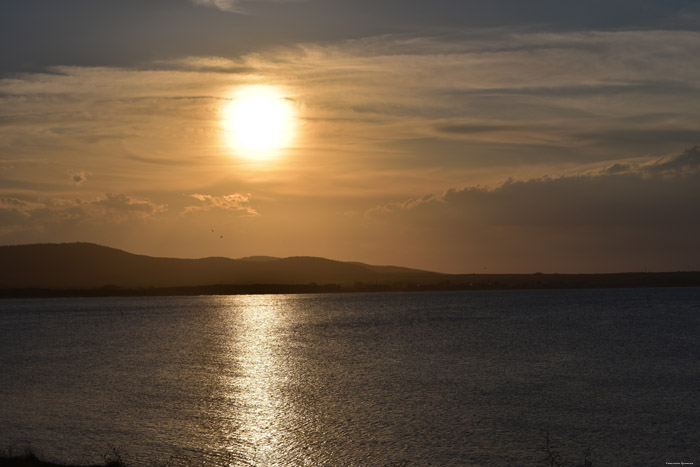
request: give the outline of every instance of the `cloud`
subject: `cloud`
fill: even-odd
[[[93,175],[89,172],[83,171],[69,171],[68,173],[72,182],[76,185],[80,185],[84,183],[89,175]]]
[[[237,193],[221,196],[216,196],[200,194],[192,194],[191,197],[201,202],[202,204],[191,206],[185,206],[183,213],[185,214],[202,211],[209,211],[213,209],[217,209],[231,211],[238,211],[250,216],[260,216],[259,212],[254,209],[249,205],[250,199],[250,195],[244,195]]]
[[[424,193],[472,183],[493,183],[515,173],[521,178],[566,172],[575,165],[606,166],[646,154],[662,154],[699,144],[700,69],[695,59],[700,53],[700,33],[689,31],[648,31],[521,33],[500,30],[475,32],[453,31],[430,35],[398,34],[319,44],[297,44],[243,55],[194,57],[189,55],[147,68],[57,67],[54,74],[24,74],[0,79],[0,107],[12,109],[12,117],[0,122],[0,139],[4,153],[66,161],[60,172],[85,166],[96,172],[94,154],[99,153],[99,173],[110,175],[110,190],[129,193],[143,186],[164,192],[194,193],[231,186],[257,193],[264,187],[271,194],[309,192],[312,181],[320,194],[365,196],[369,193],[395,198],[413,196],[417,184]],[[277,83],[297,105],[301,120],[295,146],[263,176],[250,177],[223,137],[221,114],[236,87],[253,82]],[[52,184],[57,178],[48,165],[32,168],[17,165],[17,169],[2,171],[15,179]],[[159,170],[146,170],[145,164],[157,165]],[[221,184],[211,189],[211,180],[221,180]]]
[[[158,164],[175,176],[152,178],[154,182],[187,178],[183,172],[206,163],[223,163],[226,150],[221,141],[221,109],[236,86],[252,82],[278,83],[298,104],[302,122],[293,157],[296,171],[322,172],[331,187],[354,173],[411,168],[415,175],[428,168],[444,170],[442,188],[463,183],[458,177],[490,165],[497,166],[486,178],[491,181],[509,167],[519,171],[528,166],[603,161],[669,151],[696,145],[700,136],[698,116],[700,71],[694,58],[700,54],[700,33],[689,31],[649,31],[518,33],[500,31],[452,32],[430,35],[397,34],[320,44],[299,44],[235,56],[188,56],[154,63],[154,68],[56,67],[54,75],[26,74],[0,80],[0,106],[13,109],[12,116],[0,124],[0,138],[5,137],[7,153],[50,153],[72,158],[71,167],[87,167],[96,145],[100,144],[101,171],[124,174],[125,180],[145,175],[137,161]],[[198,193],[201,182],[178,190]],[[356,186],[365,186],[358,175]]]
[[[700,170],[700,145],[687,150],[680,155],[668,157],[660,160],[655,161],[641,168],[646,174],[669,176],[692,175],[697,174]]]
[[[88,200],[60,198],[38,199],[24,199],[17,197],[4,196],[0,197],[0,218],[4,219],[5,228],[2,232],[13,231],[45,230],[63,224],[78,224],[82,223],[97,224],[120,224],[130,221],[145,221],[168,210],[166,205],[158,204],[146,199],[133,198],[125,194],[116,194],[108,193],[102,197]]]
[[[29,211],[40,206],[40,205],[16,198],[2,196],[0,199],[0,234],[5,234],[20,231],[27,228],[27,221],[30,216]]]
[[[462,224],[483,223],[502,226],[533,225],[542,227],[556,225],[600,225],[607,224],[655,226],[678,219],[700,225],[700,216],[683,216],[692,205],[700,200],[700,146],[686,150],[680,155],[650,160],[642,164],[617,163],[607,168],[601,173],[585,173],[553,177],[547,176],[526,180],[510,179],[494,188],[480,187],[452,188],[441,194],[429,194],[419,198],[377,206],[367,212],[368,217],[410,211],[431,210],[454,214],[464,213]]]
[[[567,272],[638,270],[651,264],[658,269],[674,270],[687,268],[690,263],[700,264],[700,254],[696,242],[700,235],[700,217],[696,214],[700,201],[700,147],[694,147],[679,155],[637,163],[618,163],[601,172],[508,181],[492,188],[475,186],[450,189],[442,193],[377,206],[365,212],[365,221],[373,228],[383,228],[409,241],[396,240],[405,249],[428,249],[434,257],[453,264],[452,269],[475,270],[487,264],[490,270],[532,272],[539,270]]]
[[[322,45],[310,44],[270,52],[246,59],[247,64],[267,76],[282,75],[300,90],[297,100],[305,103],[307,122],[313,122],[313,129],[326,131],[328,144],[339,145],[350,140],[354,148],[364,142],[369,152],[380,142],[382,151],[407,141],[401,148],[404,161],[411,144],[420,138],[460,145],[450,157],[466,165],[487,147],[504,148],[501,153],[520,166],[529,161],[520,155],[530,148],[549,148],[563,164],[572,160],[567,157],[612,158],[611,154],[632,156],[644,151],[659,153],[696,144],[700,135],[695,109],[700,103],[700,68],[688,65],[700,51],[700,34],[689,31],[635,31],[547,33],[461,32],[430,36],[388,35]],[[426,162],[443,158],[438,150],[430,156],[415,155]],[[347,138],[332,138],[331,131],[340,132],[340,126]]]
[[[676,155],[669,155],[665,157],[632,162],[617,162],[603,169],[601,173],[610,175],[619,174],[635,174],[647,177],[680,177],[694,175],[700,172],[700,146],[696,146],[685,150],[682,154]]]
[[[136,199],[124,194],[117,194],[107,193],[105,197],[88,203],[88,208],[95,218],[119,222],[123,222],[130,219],[137,219],[144,220],[154,216],[167,210],[167,206],[155,203],[146,199]]]
[[[228,58],[213,56],[190,56],[181,58],[165,60],[161,60],[154,63],[157,66],[161,66],[167,69],[186,70],[193,70],[215,72],[242,73],[252,71],[243,64]]]
[[[7,211],[13,211],[25,217],[29,216],[29,213],[34,210],[38,209],[44,206],[43,204],[25,200],[20,199],[12,197],[2,196],[0,199],[0,210]]]
[[[224,11],[234,12],[238,12],[238,6],[241,0],[192,0],[195,4],[200,5],[214,7]]]
[[[224,11],[239,13],[245,12],[244,11],[241,4],[262,1],[273,3],[288,3],[300,1],[305,1],[303,0],[192,0],[195,4],[217,8]]]
[[[614,164],[604,169],[604,173],[609,174],[615,174],[624,173],[632,170],[632,166],[628,163],[614,163]]]

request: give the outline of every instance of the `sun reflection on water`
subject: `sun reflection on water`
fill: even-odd
[[[228,445],[222,448],[229,453],[229,465],[274,465],[278,463],[278,457],[283,448],[285,434],[280,422],[284,419],[285,403],[282,392],[282,385],[288,376],[289,369],[285,367],[283,344],[280,338],[284,320],[280,300],[274,296],[222,296],[224,316],[229,337],[226,349],[231,367],[221,373],[222,392],[220,396],[227,399],[230,412],[224,419],[230,422],[221,428]]]

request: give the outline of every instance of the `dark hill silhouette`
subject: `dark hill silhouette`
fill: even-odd
[[[282,258],[270,256],[249,256],[247,257],[237,258],[242,261],[260,262],[264,262],[271,261],[280,259]]]
[[[362,263],[356,262],[352,262],[348,263],[362,266],[368,268],[373,271],[381,273],[398,274],[404,274],[408,276],[422,275],[429,271],[413,269],[404,267],[394,266],[380,266],[370,265]]]
[[[328,292],[345,291],[456,290],[572,288],[686,286],[700,286],[700,272],[584,274],[445,274],[393,266],[376,266],[353,262],[343,262],[315,257],[298,257],[280,258],[259,256],[237,259],[214,257],[198,259],[181,259],[144,256],[90,243],[0,246],[0,297],[22,297],[104,295],[186,295],[209,294]]]
[[[404,281],[408,275],[413,282],[418,276],[433,281],[442,274],[401,268],[385,269],[358,263],[348,263],[313,257],[292,257],[288,258],[258,257],[235,259],[216,257],[197,259],[184,259],[153,257],[132,254],[121,250],[88,243],[69,243],[65,244],[45,244],[0,246],[0,288],[87,289],[108,286],[129,288],[200,286],[220,284],[300,284],[317,283],[321,284],[384,283]]]

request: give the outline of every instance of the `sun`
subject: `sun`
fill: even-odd
[[[231,100],[223,110],[222,124],[226,135],[227,143],[237,155],[250,160],[266,160],[273,159],[279,156],[283,150],[289,147],[294,136],[296,123],[296,113],[293,101],[285,96],[280,88],[269,85],[242,86],[235,92]]]

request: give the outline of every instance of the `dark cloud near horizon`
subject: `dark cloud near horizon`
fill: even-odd
[[[655,162],[644,167],[643,170],[650,174],[657,175],[677,176],[682,175],[689,175],[696,174],[700,169],[700,146],[696,146],[677,156]]]
[[[3,58],[0,73],[43,71],[54,65],[106,66],[139,66],[158,60],[191,55],[232,57],[264,47],[302,42],[330,41],[394,33],[426,33],[457,29],[505,28],[510,31],[534,27],[549,31],[648,28],[693,28],[684,22],[697,18],[700,8],[694,0],[633,0],[575,2],[548,0],[503,0],[490,2],[442,0],[428,2],[417,0],[311,0],[303,2],[245,2],[246,14],[232,13],[197,5],[187,0],[4,0],[0,9],[0,54]]]
[[[593,272],[630,270],[632,264],[642,268],[648,266],[664,270],[685,269],[692,263],[700,266],[700,251],[696,244],[700,231],[700,146],[696,146],[679,155],[635,166],[624,163],[613,164],[601,173],[548,177],[519,181],[511,180],[495,188],[470,187],[450,190],[441,195],[428,195],[421,198],[377,207],[367,213],[368,221],[381,223],[399,232],[412,232],[413,239],[433,245],[432,254],[445,259],[452,255],[454,264],[489,265],[491,270],[529,272],[540,270],[560,272]]]

